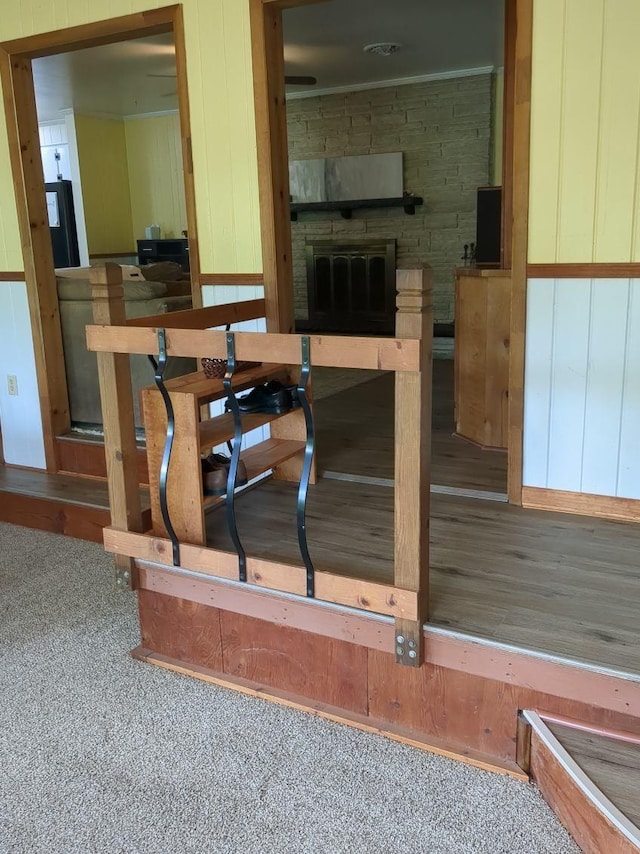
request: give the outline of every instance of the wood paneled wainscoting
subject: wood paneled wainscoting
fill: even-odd
[[[640,684],[577,665],[573,666],[425,627],[426,662],[419,670],[395,664],[393,621],[347,609],[319,607],[317,603],[182,573],[139,561],[139,609],[142,644],[132,654],[154,664],[307,711],[497,771],[520,776],[516,760],[517,710],[530,708],[640,734]]]

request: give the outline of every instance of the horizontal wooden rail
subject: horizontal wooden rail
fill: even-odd
[[[310,335],[311,366],[415,372],[422,369],[422,342],[418,339],[346,337]],[[286,364],[302,364],[301,335],[290,334],[252,333],[244,332],[235,334],[235,355],[238,360],[261,362],[267,358],[271,362]],[[155,329],[120,326],[94,326],[87,326],[87,346],[90,351],[149,355],[157,352],[158,347]],[[216,358],[225,358],[227,354],[226,334],[220,331],[181,329],[169,329],[166,336],[167,355],[198,358],[204,353]]]
[[[199,309],[190,309],[162,314],[127,319],[127,326],[134,327],[142,327],[204,330],[213,327],[221,326],[265,317],[265,299],[258,299],[207,307]]]
[[[418,615],[418,594],[414,591],[405,590],[386,584],[357,579],[317,570],[315,574],[315,599],[385,615],[416,620]],[[104,544],[107,551],[167,567],[172,567],[172,545],[170,540],[146,534],[141,534],[110,528],[104,528]],[[304,567],[247,557],[247,576],[250,583],[259,587],[302,596],[306,596],[306,571]],[[238,558],[235,553],[180,543],[181,568],[218,578],[238,580]]]
[[[205,273],[201,272],[198,277],[198,282],[200,286],[210,285],[211,286],[259,286],[263,285],[264,277],[262,273],[251,273],[247,274],[235,273]]]

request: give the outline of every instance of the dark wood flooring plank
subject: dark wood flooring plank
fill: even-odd
[[[640,551],[640,528],[629,524],[527,510],[493,502],[432,495],[432,556],[430,620],[435,624],[510,644],[640,674],[640,645],[638,641],[640,582],[636,559]],[[318,567],[340,573],[386,581],[392,580],[393,489],[322,479],[309,491],[308,534],[311,556]],[[300,563],[295,528],[296,486],[272,480],[245,494],[237,503],[240,534],[249,554]],[[217,511],[208,518],[209,541],[231,550],[224,513]]]

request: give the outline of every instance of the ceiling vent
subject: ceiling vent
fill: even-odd
[[[401,49],[401,45],[397,43],[374,43],[365,46],[363,49],[364,52],[382,56],[389,56],[397,52]]]

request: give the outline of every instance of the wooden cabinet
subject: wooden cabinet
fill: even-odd
[[[456,270],[455,302],[455,417],[457,434],[485,448],[503,449],[507,447],[510,313],[511,270],[464,268]]]

